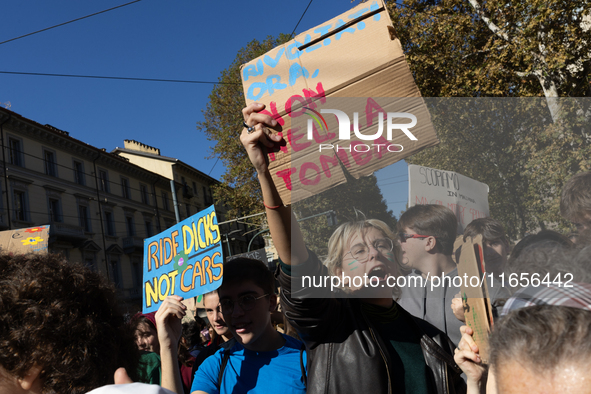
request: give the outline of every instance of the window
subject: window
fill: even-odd
[[[169,209],[169,205],[168,196],[167,192],[163,191],[162,192],[162,197],[163,205],[163,209],[168,211]]]
[[[146,231],[147,237],[152,237],[153,235],[153,231],[152,224],[151,220],[146,219],[145,222]]]
[[[27,201],[26,196],[26,192],[17,190],[13,191],[14,207],[14,216],[15,220],[26,221],[28,220],[28,212],[26,205]]]
[[[78,161],[74,161],[73,163],[74,169],[74,179],[77,184],[81,185],[85,185],[85,179],[84,166],[82,162]]]
[[[84,264],[85,266],[93,271],[96,271],[96,254],[91,254],[93,255],[86,255],[84,258]]]
[[[132,263],[132,267],[134,283],[134,288],[141,288],[142,284],[143,274],[143,266],[141,261],[133,261]]]
[[[211,194],[211,190],[206,188],[204,185],[203,187],[204,201],[206,205],[208,205],[213,203],[213,200]]]
[[[196,182],[193,181],[192,183],[193,191],[196,198],[198,195],[197,186]]]
[[[190,205],[188,204],[186,204],[186,211],[187,217],[190,217],[191,215]]]
[[[142,203],[150,205],[149,199],[149,196],[147,186],[143,184],[140,184],[140,189],[142,201]]]
[[[112,236],[116,236],[115,230],[115,226],[114,222],[113,213],[109,211],[105,211],[105,221],[106,231],[107,235]]]
[[[107,171],[103,170],[99,170],[99,187],[101,191],[106,192],[110,192],[110,188]]]
[[[117,288],[121,288],[121,277],[120,272],[119,261],[117,257],[111,255],[110,259],[112,278],[114,283]]]
[[[43,154],[44,160],[45,174],[50,176],[57,177],[57,173],[56,156],[54,152],[49,150],[44,149]]]
[[[62,222],[61,204],[59,199],[51,198],[48,199],[49,211],[49,218],[50,222]]]
[[[80,205],[78,206],[79,218],[79,223],[82,228],[87,232],[91,232],[91,224],[90,220],[89,207],[85,205]]]
[[[22,153],[22,145],[20,140],[15,138],[9,137],[9,155],[10,163],[17,166],[24,166],[24,163]]]
[[[132,216],[126,216],[126,224],[127,232],[128,236],[135,236],[135,227],[134,223],[133,218]]]
[[[123,198],[130,199],[130,191],[129,180],[126,178],[121,177],[121,182],[122,194]]]

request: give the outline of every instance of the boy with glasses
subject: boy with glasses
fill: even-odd
[[[457,230],[457,218],[449,208],[439,205],[415,205],[407,210],[400,218],[397,225],[399,239],[401,243],[403,268],[415,271],[407,276],[406,286],[402,290],[401,298],[398,303],[411,314],[425,320],[446,333],[453,343],[457,346],[461,338],[460,328],[463,324],[454,314],[451,307],[453,298],[461,289],[460,280],[453,281],[458,275],[457,267],[452,258],[453,248]],[[487,277],[489,292],[492,300],[509,297],[509,292],[497,282],[493,284]],[[439,279],[432,280],[433,276]]]
[[[225,322],[234,338],[222,344],[221,349],[202,363],[195,375],[191,392],[201,394],[244,392],[255,393],[280,392],[284,394],[301,394],[306,392],[304,357],[302,353],[302,344],[294,338],[281,334],[274,329],[271,322],[271,314],[277,306],[277,297],[274,291],[274,278],[272,272],[261,261],[245,258],[238,258],[224,264],[224,277],[222,286],[218,289],[219,305]]]

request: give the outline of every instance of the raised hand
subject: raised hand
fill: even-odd
[[[478,354],[479,350],[472,336],[474,331],[469,327],[464,325],[460,329],[462,337],[454,353],[454,360],[466,375],[468,389],[467,394],[477,394],[486,386],[483,381],[486,373],[486,367],[482,364],[482,360]]]
[[[281,141],[281,136],[273,132],[265,126],[274,127],[277,125],[277,121],[270,116],[259,112],[265,108],[264,104],[256,103],[252,103],[245,107],[242,111],[244,119],[244,124],[249,126],[249,128],[244,128],[241,134],[240,139],[248,154],[250,160],[259,174],[266,172],[268,168],[265,152],[263,151],[262,146],[269,148],[273,147],[275,143]]]

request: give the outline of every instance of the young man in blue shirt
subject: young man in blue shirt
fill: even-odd
[[[279,392],[286,394],[302,394],[306,392],[305,379],[305,358],[301,342],[291,337],[281,334],[274,329],[271,322],[271,314],[276,308],[278,302],[274,290],[274,277],[265,264],[257,260],[239,258],[224,264],[223,284],[218,290],[220,305],[224,320],[233,335],[233,339],[223,344],[221,349],[202,363],[195,375],[191,390],[192,394],[210,394],[240,392],[258,393]]]

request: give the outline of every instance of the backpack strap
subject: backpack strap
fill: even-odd
[[[305,386],[307,389],[307,376],[306,369],[304,364],[303,355],[305,348],[305,346],[302,342],[300,349],[300,363],[302,378]]]
[[[218,377],[218,382],[217,387],[218,385],[218,389],[221,393],[221,387],[224,371],[229,359],[230,355],[230,351],[231,350],[227,349],[223,351],[223,356]]]

